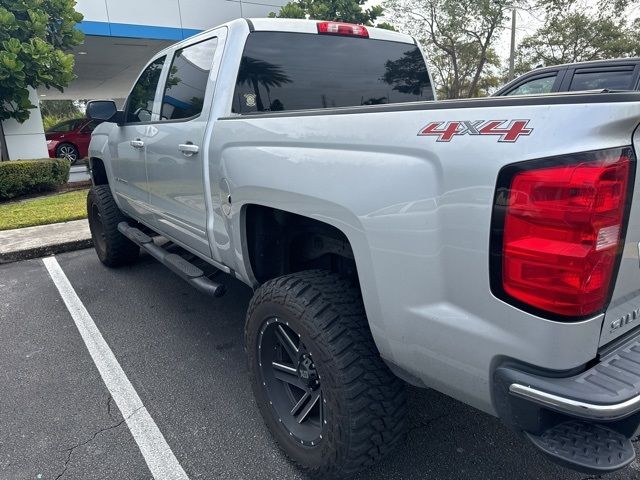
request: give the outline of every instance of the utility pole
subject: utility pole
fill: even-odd
[[[508,81],[512,81],[514,77],[515,63],[515,52],[516,30],[516,9],[512,9],[512,14],[511,38],[510,53],[509,66]]]

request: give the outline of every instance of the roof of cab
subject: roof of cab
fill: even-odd
[[[166,48],[162,52],[178,47],[184,43],[191,43],[196,40],[201,36],[206,37],[209,31],[222,27],[236,28],[249,26],[250,31],[269,31],[318,34],[317,27],[318,20],[289,19],[279,18],[239,18],[214,27],[201,32]],[[416,44],[415,39],[409,35],[389,30],[366,26],[370,39],[392,41],[404,43]]]
[[[173,49],[180,48],[184,44],[189,44],[195,42],[200,37],[206,37],[210,31],[223,27],[234,29],[239,27],[244,28],[248,26],[251,31],[266,31],[285,32],[318,34],[317,25],[320,21],[315,20],[273,18],[238,18],[220,25],[210,28],[169,46],[158,52],[153,58],[156,58]],[[416,41],[412,36],[389,30],[366,26],[370,39],[392,41],[417,45]]]
[[[317,28],[318,20],[289,19],[277,18],[253,18],[248,20],[250,27],[252,24],[254,31],[271,31],[318,34]],[[370,39],[393,41],[405,43],[415,44],[415,41],[411,36],[397,32],[368,26],[365,26],[369,34]]]

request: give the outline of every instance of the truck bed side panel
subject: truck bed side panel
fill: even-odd
[[[550,321],[528,314],[493,297],[489,285],[489,238],[493,199],[498,172],[505,164],[543,157],[629,145],[640,114],[640,102],[580,103],[573,100],[566,104],[546,105],[534,100],[527,106],[487,103],[487,108],[429,108],[367,109],[339,114],[274,115],[238,117],[216,121],[209,153],[214,222],[225,222],[235,249],[231,250],[225,234],[215,238],[224,263],[235,269],[248,284],[253,281],[241,248],[242,207],[255,202],[322,220],[342,230],[352,244],[371,329],[383,359],[402,367],[424,384],[492,413],[489,379],[493,363],[503,356],[555,370],[571,369],[593,359],[598,348],[603,315],[573,324]],[[437,137],[417,135],[430,122],[507,120],[528,119],[532,132],[512,143],[500,142],[496,136],[458,135],[449,142],[437,142]],[[224,178],[234,200],[230,216],[220,212],[220,178]]]

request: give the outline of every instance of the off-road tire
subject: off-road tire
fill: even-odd
[[[267,282],[256,291],[249,305],[245,328],[245,345],[252,386],[257,403],[268,428],[285,454],[303,471],[314,478],[346,478],[373,464],[393,450],[405,436],[406,396],[404,383],[392,374],[380,357],[370,331],[359,289],[352,281],[327,271],[311,270],[283,276]],[[262,354],[258,352],[260,337],[270,318],[285,321],[313,353],[313,359],[320,378],[325,411],[322,440],[314,446],[304,446],[290,434],[270,402],[268,389],[263,384],[264,368],[258,364]]]
[[[120,233],[117,228],[118,223],[129,220],[120,210],[116,204],[108,185],[98,185],[91,188],[87,197],[87,208],[89,223],[95,250],[101,262],[107,266],[114,267],[130,264],[138,258],[140,248]]]

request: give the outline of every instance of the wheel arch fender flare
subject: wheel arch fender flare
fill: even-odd
[[[343,206],[317,198],[301,198],[306,196],[290,192],[270,190],[259,195],[252,191],[251,200],[243,201],[242,189],[237,189],[234,193],[234,210],[238,213],[232,217],[232,229],[231,233],[233,244],[242,247],[237,249],[237,274],[244,278],[245,282],[255,287],[260,284],[253,274],[247,243],[247,213],[250,206],[262,206],[301,216],[333,227],[345,236],[352,250],[358,275],[358,280],[370,328],[379,351],[384,359],[391,354],[391,348],[384,336],[376,333],[384,331],[382,325],[384,321],[375,278],[370,244],[361,222],[357,215]],[[255,201],[258,197],[262,201]]]

